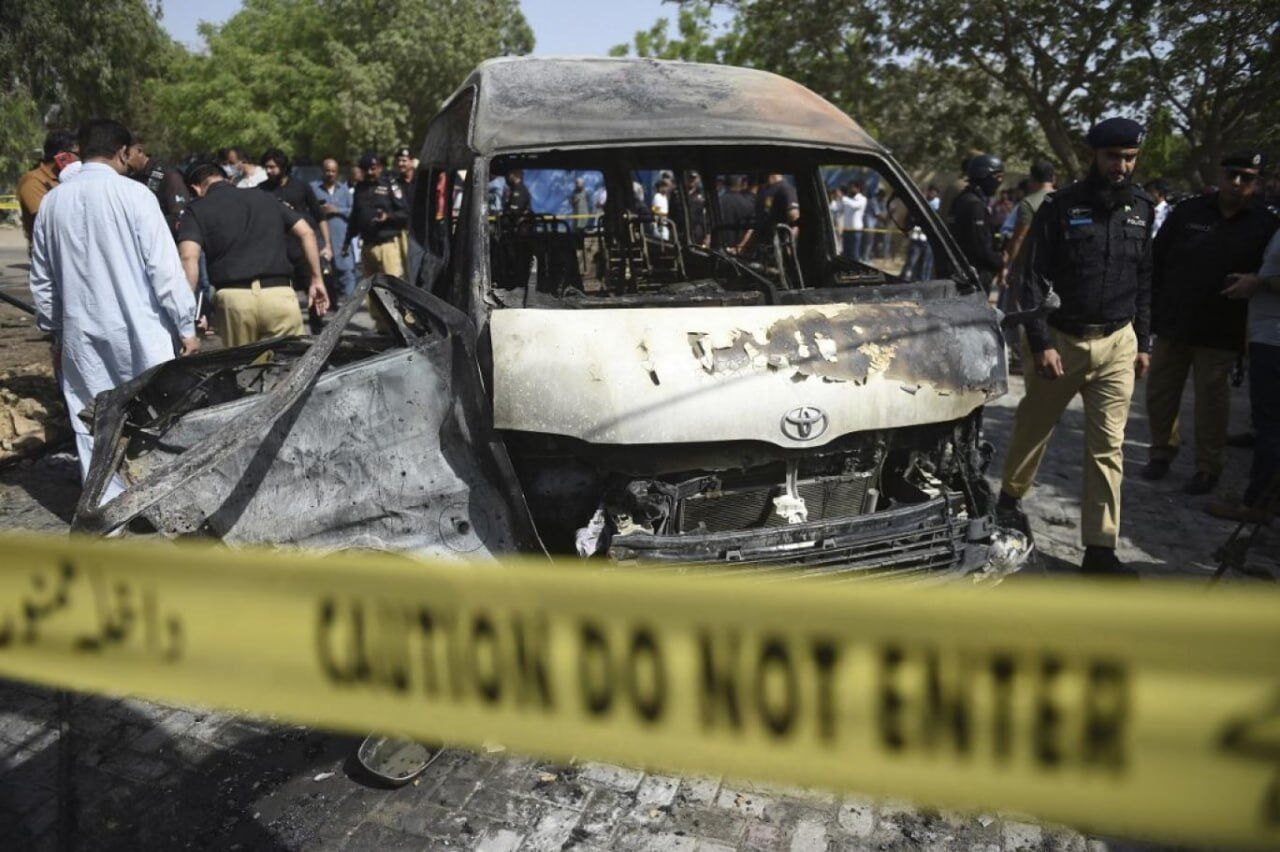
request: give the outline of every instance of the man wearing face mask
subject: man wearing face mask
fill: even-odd
[[[1004,167],[1000,158],[989,154],[971,156],[966,162],[967,187],[954,199],[948,215],[948,225],[965,257],[977,269],[983,288],[989,292],[1003,266],[1003,257],[995,247],[994,232],[988,206],[1004,179]]]
[[[1027,391],[1019,405],[1006,457],[997,514],[1009,524],[1026,526],[1020,500],[1029,491],[1060,415],[1078,393],[1083,399],[1085,426],[1081,534],[1085,550],[1081,568],[1084,573],[1129,574],[1115,554],[1120,518],[1124,431],[1136,378],[1145,374],[1151,361],[1151,226],[1154,215],[1154,200],[1131,181],[1144,131],[1136,121],[1112,117],[1095,125],[1086,136],[1094,156],[1087,178],[1046,197],[1032,221],[1027,268],[1018,297],[1022,308],[1031,311],[1043,303],[1050,288],[1061,298],[1061,307],[1049,316],[1026,323],[1023,360]]]
[[[129,131],[118,122],[96,118],[79,128],[79,148],[86,162],[76,179],[53,189],[42,202],[34,224],[29,284],[37,311],[37,325],[54,336],[54,362],[60,365],[60,385],[68,407],[83,478],[87,477],[95,441],[79,416],[98,394],[116,387],[156,365],[199,350],[195,329],[195,300],[184,274],[171,232],[154,197],[142,184],[120,178],[127,170],[127,150],[131,142]],[[108,501],[123,489],[119,482],[112,482],[103,499]]]

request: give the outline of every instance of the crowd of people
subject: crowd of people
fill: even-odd
[[[1275,209],[1280,190],[1260,151],[1244,150],[1222,157],[1219,184],[1176,204],[1165,181],[1134,182],[1144,129],[1131,119],[1113,118],[1096,124],[1087,135],[1094,157],[1086,177],[1059,189],[1053,164],[1035,161],[1026,180],[1007,188],[1002,158],[977,152],[962,162],[963,179],[942,190],[929,184],[926,203],[943,219],[962,252],[1005,314],[1020,312],[1026,331],[1010,360],[1020,362],[1027,381],[1006,455],[997,511],[1007,524],[1028,527],[1022,505],[1063,411],[1078,394],[1084,402],[1085,446],[1081,528],[1087,572],[1125,573],[1115,551],[1119,532],[1124,435],[1136,379],[1148,376],[1145,394],[1152,444],[1143,477],[1163,480],[1180,446],[1179,404],[1189,375],[1195,378],[1195,473],[1183,488],[1190,495],[1210,494],[1218,484],[1227,436],[1230,378],[1248,358],[1253,428],[1254,462],[1243,498],[1210,502],[1210,513],[1239,521],[1267,520],[1280,492],[1280,240]],[[407,235],[417,164],[406,147],[388,159],[368,152],[342,177],[339,161],[326,157],[314,182],[298,180],[287,153],[272,147],[255,160],[239,148],[226,148],[179,171],[148,156],[145,143],[115,121],[94,120],[73,133],[49,133],[40,162],[20,180],[18,194],[32,258],[30,280],[40,326],[56,340],[55,359],[86,474],[93,443],[79,415],[99,394],[172,357],[195,353],[210,317],[225,345],[233,346],[304,330],[298,290],[315,320],[356,290],[356,271],[404,276],[418,246]],[[746,255],[761,228],[798,227],[797,190],[781,175],[717,178],[721,226],[732,231],[730,249]],[[830,189],[829,208],[842,257],[865,264],[889,254],[885,191],[856,179]],[[675,177],[665,172],[633,192],[660,239],[685,208],[670,202]],[[523,217],[533,210],[530,191],[517,168],[490,185],[490,214]],[[928,280],[933,276],[933,251],[923,221],[907,221],[904,280]],[[565,202],[579,231],[604,209],[608,195],[576,178]],[[683,194],[707,241],[702,178],[689,172]]]
[[[31,255],[30,282],[39,327],[52,335],[54,364],[75,435],[83,475],[87,476],[93,444],[81,414],[97,396],[176,356],[194,355],[211,323],[226,346],[303,333],[304,321],[297,292],[305,292],[307,311],[315,322],[356,290],[356,272],[403,276],[418,246],[406,235],[417,164],[407,147],[395,152],[395,171],[386,170],[383,156],[367,152],[342,180],[338,161],[326,157],[316,181],[299,180],[285,151],[272,147],[255,160],[238,147],[224,148],[214,156],[198,157],[183,171],[148,156],[145,141],[114,120],[87,121],[77,132],[50,132],[39,162],[19,180],[17,196]],[[110,485],[104,500],[120,492],[119,482]]]
[[[1124,435],[1136,379],[1147,375],[1146,402],[1152,449],[1141,475],[1152,481],[1164,479],[1180,446],[1179,411],[1186,378],[1195,375],[1195,472],[1182,489],[1189,495],[1211,494],[1218,484],[1227,437],[1230,374],[1248,357],[1253,434],[1240,442],[1255,446],[1247,488],[1239,500],[1215,499],[1205,507],[1214,516],[1246,523],[1267,522],[1280,499],[1280,240],[1276,207],[1280,190],[1273,176],[1264,190],[1266,155],[1247,148],[1221,157],[1219,184],[1175,204],[1163,179],[1141,187],[1133,179],[1144,133],[1138,122],[1116,117],[1096,124],[1087,136],[1094,155],[1086,178],[1057,190],[1052,164],[1038,161],[1019,187],[1002,190],[1006,174],[1000,157],[978,153],[964,160],[965,185],[942,205],[943,216],[965,256],[986,286],[999,292],[999,307],[1007,313],[1021,309],[1026,320],[1020,355],[1026,382],[1006,456],[997,510],[1007,523],[1027,528],[1021,500],[1030,489],[1061,414],[1078,394],[1084,403],[1085,443],[1081,532],[1086,549],[1082,567],[1086,572],[1128,573],[1114,553],[1119,532]],[[1061,304],[1048,311],[1051,292]]]

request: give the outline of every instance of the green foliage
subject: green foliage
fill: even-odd
[[[1124,80],[1128,99],[1142,106],[1154,119],[1162,114],[1183,139],[1182,171],[1195,182],[1216,183],[1217,164],[1223,154],[1240,147],[1259,146],[1280,152],[1280,64],[1275,59],[1280,49],[1280,2],[1276,0],[1234,0],[1212,4],[1159,3],[1147,20],[1138,40],[1139,50],[1126,62]]]
[[[161,73],[174,52],[173,44],[157,23],[158,9],[141,0],[6,0],[0,3],[0,181],[7,182],[30,166],[30,152],[42,142],[45,120],[52,126],[69,127],[94,116],[113,116],[128,123],[137,121],[144,110],[143,82]]]
[[[221,26],[202,28],[208,53],[182,57],[166,79],[152,81],[151,92],[162,127],[175,129],[164,147],[176,151],[205,151],[232,144],[244,146],[254,157],[268,146],[280,145],[296,157],[353,156],[366,149],[386,151],[400,144],[417,144],[441,103],[480,61],[498,55],[531,51],[533,35],[513,0],[249,0],[242,10]]]
[[[1065,175],[1081,175],[1089,163],[1083,135],[1089,124],[1110,113],[1145,117],[1151,124],[1151,139],[1140,161],[1144,174],[1180,175],[1186,183],[1208,180],[1222,151],[1246,142],[1280,148],[1280,63],[1280,0],[1239,0],[1193,4],[1177,0],[1107,0],[1055,3],[1033,0],[692,0],[681,1],[675,37],[664,19],[613,53],[730,63],[775,71],[805,84],[852,115],[915,170],[950,169],[970,150],[997,151],[1016,169],[1051,152]],[[710,31],[711,11],[719,6],[734,13],[726,32],[713,36]]]
[[[1173,120],[1171,111],[1166,105],[1156,109],[1146,122],[1147,132],[1137,167],[1136,179],[1144,183],[1152,178],[1176,175],[1185,175],[1194,169],[1190,167],[1190,148],[1185,137],[1178,132]]]
[[[723,37],[718,40],[712,37],[711,8],[709,4],[700,2],[684,5],[678,10],[676,23],[677,37],[673,39],[668,35],[669,23],[667,19],[659,19],[649,30],[637,32],[634,38],[634,54],[640,57],[710,63],[722,62],[730,46]],[[632,45],[620,44],[610,48],[610,56],[626,56],[631,53]]]

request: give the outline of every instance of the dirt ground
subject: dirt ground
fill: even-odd
[[[37,329],[33,316],[7,303],[0,302],[0,469],[45,448],[46,444],[59,444],[68,440],[70,433],[65,410],[53,374],[49,336]],[[19,228],[3,226],[0,230],[0,292],[29,303],[30,299],[26,278],[28,266],[25,241]]]

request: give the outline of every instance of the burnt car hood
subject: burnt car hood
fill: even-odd
[[[601,444],[651,444],[746,440],[793,448],[822,445],[848,433],[948,421],[961,417],[1007,391],[1007,365],[998,316],[981,295],[920,301],[784,306],[602,309],[587,310],[505,309],[491,316],[494,412],[496,428],[561,435]]]

